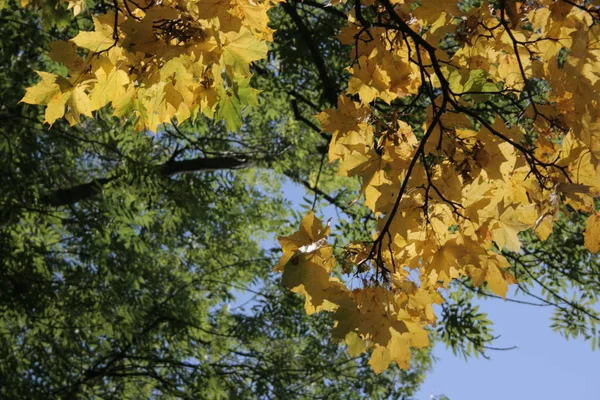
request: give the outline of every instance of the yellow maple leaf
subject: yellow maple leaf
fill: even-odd
[[[110,14],[106,14],[101,18],[93,17],[94,25],[94,31],[88,32],[81,32],[75,37],[71,41],[81,48],[85,48],[93,53],[98,53],[107,50],[115,45],[116,43],[114,35],[116,28],[113,23],[114,19]]]
[[[289,236],[279,238],[283,251],[283,255],[274,270],[283,272],[282,283],[292,291],[304,295],[305,299],[305,310],[309,314],[323,310],[331,310],[336,308],[335,301],[340,295],[339,282],[330,277],[331,270],[336,263],[331,246],[327,245],[326,241],[329,234],[329,227],[324,227],[311,210],[304,218],[299,231]]]
[[[55,74],[39,71],[35,72],[40,76],[41,80],[35,86],[27,88],[25,95],[20,101],[29,104],[46,105],[52,99],[66,90],[71,87],[70,82],[64,78]]]
[[[331,248],[321,248],[311,253],[305,253],[301,250],[297,252],[283,268],[282,280],[282,284],[294,292],[301,294],[305,297],[305,309],[308,314],[331,308],[330,302],[326,302],[328,295],[327,289],[330,287],[330,271],[335,262]]]
[[[109,103],[119,101],[124,96],[130,83],[129,75],[112,62],[109,57],[102,57],[95,60],[92,64],[92,70],[96,79],[94,86],[90,93],[91,106],[92,110],[97,110]],[[112,51],[119,51],[115,48],[110,50]],[[119,63],[123,63],[123,61],[116,61]]]
[[[65,116],[67,120],[71,126],[80,123],[80,115],[82,114],[88,117],[92,117],[92,109],[89,97],[85,92],[83,85],[78,86],[74,87],[68,100],[68,108]]]
[[[325,244],[330,231],[330,226],[323,226],[322,221],[317,218],[313,211],[309,211],[304,217],[299,230],[293,234],[285,237],[279,237],[278,239],[283,251],[283,254],[278,263],[274,268],[274,271],[283,271],[284,267],[301,247],[304,253],[309,253],[316,250]]]
[[[443,281],[445,286],[447,286],[451,280],[457,278],[461,273],[461,260],[467,253],[465,246],[456,240],[452,240],[439,247],[434,247],[433,256],[425,268],[430,282]]]
[[[498,204],[498,215],[495,219],[495,227],[490,230],[494,241],[500,249],[506,248],[516,252],[520,251],[521,243],[518,237],[518,234],[530,227],[526,223],[521,222],[519,218],[520,214],[519,210],[509,206],[508,207],[503,204]]]
[[[366,104],[371,102],[377,97],[382,96],[382,92],[389,90],[391,86],[391,78],[383,68],[377,59],[376,53],[372,59],[362,55],[358,60],[358,65],[348,69],[352,74],[348,84],[348,93],[353,94],[358,92],[362,104]],[[387,100],[391,99],[389,95],[384,95]]]
[[[203,20],[209,20],[213,18],[218,17],[224,14],[228,11],[230,2],[227,0],[190,0],[186,2],[186,6],[191,12],[194,17]]]
[[[230,66],[233,70],[243,74],[249,74],[249,64],[254,61],[264,58],[267,54],[268,48],[265,42],[258,39],[246,28],[242,28],[237,32],[229,32],[224,35],[226,39],[223,49],[223,60],[226,66]]]
[[[411,347],[419,348],[429,346],[428,333],[420,327],[412,323],[412,331],[399,332],[395,330],[391,330],[390,339],[386,345],[375,344],[375,348],[370,358],[369,363],[375,373],[381,373],[386,370],[391,362],[395,362],[401,369],[407,369],[410,367],[409,363],[411,356]]]
[[[440,15],[445,15],[449,14],[453,16],[457,16],[461,14],[457,2],[450,0],[441,0],[439,1],[423,1],[420,6],[415,9],[413,13],[415,17],[420,20],[429,22],[436,21]]]
[[[79,71],[86,67],[86,61],[77,54],[77,46],[73,43],[60,40],[59,41],[55,41],[50,44],[51,52],[50,50],[49,57],[55,61],[64,64],[71,72],[75,71]]]
[[[600,249],[600,213],[596,212],[588,218],[584,235],[584,244],[586,248],[590,251],[597,254]]]
[[[84,7],[84,0],[69,0],[67,9],[73,11],[73,15],[76,16],[78,15],[83,11]]]
[[[68,106],[67,119],[71,125],[78,123],[80,114],[92,117],[89,99],[84,90],[87,84],[83,83],[77,86],[73,86],[71,82],[67,79],[58,75],[42,72],[37,72],[42,79],[34,86],[27,89],[25,95],[21,100],[21,102],[32,104],[46,105],[45,116],[45,122],[52,126],[56,120],[65,116],[66,107]]]
[[[140,130],[143,127],[151,131],[156,132],[157,126],[161,125],[164,123],[170,123],[170,119],[166,109],[165,90],[166,82],[159,82],[149,87],[140,89],[139,89],[136,109],[140,115],[139,125]]]
[[[227,11],[231,14],[236,17],[241,21],[243,25],[247,27],[251,30],[259,34],[260,37],[268,41],[273,41],[273,30],[268,27],[269,19],[267,12],[271,7],[268,1],[260,2],[250,2],[246,0],[234,0],[229,3],[233,7]]]
[[[65,110],[67,103],[71,96],[72,92],[70,89],[64,92],[61,92],[48,101],[47,106],[45,112],[45,118],[44,122],[52,126],[54,122],[65,115]]]
[[[472,280],[474,286],[480,286],[485,280],[493,292],[499,296],[505,298],[508,288],[508,284],[515,283],[516,281],[512,275],[506,271],[506,268],[510,266],[510,264],[504,256],[496,253],[488,252],[487,254],[479,255],[477,257],[474,261],[474,265],[469,268],[468,272]]]
[[[347,347],[348,353],[351,357],[356,357],[365,352],[367,347],[366,342],[362,339],[360,337],[357,333],[352,331],[346,334],[345,341]]]

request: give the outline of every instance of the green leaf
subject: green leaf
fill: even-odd
[[[456,94],[460,94],[468,92],[487,93],[492,93],[499,92],[499,89],[493,81],[488,73],[482,69],[477,69],[471,70],[448,67],[449,72],[447,78],[448,83],[452,92]],[[477,98],[477,100],[482,100],[481,98]]]
[[[257,95],[258,91],[250,87],[250,79],[246,79],[233,82],[232,86],[228,88],[222,86],[217,89],[220,96],[220,100],[218,104],[215,116],[217,120],[224,120],[229,131],[238,132],[242,125],[242,114],[244,109],[250,105],[258,105]]]

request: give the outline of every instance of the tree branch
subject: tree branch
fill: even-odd
[[[166,177],[170,177],[179,174],[191,172],[239,169],[246,168],[252,165],[251,161],[244,157],[231,157],[198,158],[179,161],[170,161],[158,166],[159,173]],[[63,189],[59,189],[44,198],[44,202],[48,205],[56,207],[72,204],[98,195],[102,190],[104,186],[116,179],[116,177],[99,178],[86,183]]]
[[[328,4],[320,3],[314,0],[302,0],[301,4],[304,5],[317,8],[334,15],[347,21],[348,17],[344,11]]]
[[[320,79],[323,85],[323,94],[327,101],[334,105],[337,103],[337,98],[338,90],[333,79],[329,75],[328,70],[323,57],[316,42],[314,41],[311,33],[294,6],[288,3],[282,3],[282,6],[285,11],[291,18],[298,29],[299,33],[309,50],[319,74]]]
[[[311,185],[307,180],[290,173],[285,173],[288,178],[297,183],[303,185],[307,189],[315,193],[324,199],[330,204],[336,207],[347,215],[354,218],[358,218],[359,214],[352,209],[351,207],[340,203],[338,199],[325,192],[316,186]]]

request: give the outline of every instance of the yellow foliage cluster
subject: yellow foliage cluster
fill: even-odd
[[[361,177],[365,203],[378,218],[379,228],[371,243],[353,243],[346,248],[347,262],[367,269],[373,278],[352,290],[329,276],[334,260],[324,238],[328,231],[309,213],[298,234],[280,240],[285,253],[280,266],[287,286],[306,297],[306,311],[330,310],[336,322],[335,335],[344,339],[353,355],[374,348],[370,361],[375,371],[384,371],[392,360],[406,369],[411,349],[427,345],[427,327],[436,321],[430,306],[443,301],[437,292],[456,278],[467,275],[477,287],[485,282],[494,293],[504,297],[514,278],[506,269],[510,265],[500,250],[520,251],[519,233],[532,228],[543,241],[551,234],[553,222],[564,205],[579,212],[594,213],[594,198],[600,194],[600,103],[600,56],[599,25],[593,23],[590,10],[583,3],[543,0],[524,3],[508,0],[504,9],[495,9],[488,3],[470,12],[461,12],[455,0],[424,0],[416,9],[410,2],[381,0],[372,7],[379,15],[368,23],[355,7],[348,18],[349,24],[338,38],[354,48],[347,95],[340,95],[337,108],[316,115],[325,131],[332,133],[329,156],[331,162],[337,161],[341,175]],[[508,123],[498,116],[490,121],[474,110],[477,102],[493,95],[508,95],[512,92],[529,98],[521,117],[533,126]],[[401,113],[383,123],[374,101],[388,104],[408,96],[429,96],[428,116],[421,130],[404,122]],[[584,243],[593,252],[600,250],[600,214],[594,214],[589,220]],[[531,83],[545,79],[552,89],[543,103],[532,98]],[[439,45],[449,33],[462,41],[454,53],[439,50]],[[536,131],[535,145],[526,143],[525,136]],[[427,84],[430,94],[418,91]],[[292,271],[296,279],[286,279]]]
[[[249,63],[267,56],[267,41],[272,40],[272,31],[267,27],[269,3],[240,0],[204,0],[186,1],[164,0],[159,3],[149,0],[139,1],[119,0],[120,10],[127,10],[116,15],[112,12],[94,17],[94,31],[81,32],[69,42],[59,41],[52,44],[51,59],[65,65],[69,71],[67,77],[40,72],[41,82],[28,90],[22,102],[46,105],[46,122],[52,124],[64,115],[71,124],[80,123],[80,115],[92,116],[92,112],[110,104],[114,110],[114,115],[121,118],[136,118],[138,128],[155,131],[162,123],[170,123],[173,118],[181,122],[200,113],[226,120],[232,112],[239,114],[242,105],[256,104],[256,92],[249,87],[250,72]],[[70,7],[79,12],[81,2],[69,1]],[[234,118],[228,124],[234,129],[239,122],[239,116],[238,121]]]
[[[284,285],[305,297],[306,312],[331,311],[336,322],[333,335],[344,342],[353,356],[371,349],[371,366],[380,373],[393,361],[407,369],[411,349],[429,345],[427,328],[436,322],[433,306],[444,301],[439,292],[454,279],[468,276],[476,286],[486,283],[494,293],[504,297],[514,278],[507,270],[509,264],[501,251],[520,251],[519,233],[532,228],[543,241],[549,236],[559,211],[567,209],[590,214],[584,244],[593,252],[600,250],[600,214],[594,210],[594,198],[600,194],[600,28],[597,3],[578,0],[503,0],[499,9],[486,1],[468,11],[455,0],[365,0],[348,8],[348,24],[337,37],[352,49],[347,92],[339,97],[337,107],[316,115],[324,131],[332,133],[328,156],[342,175],[361,177],[365,202],[380,223],[372,242],[347,245],[347,262],[363,274],[345,282],[332,276],[336,262],[327,239],[330,229],[309,212],[297,233],[280,239],[284,254],[275,270],[282,272]],[[257,0],[118,0],[119,12],[94,17],[94,31],[80,33],[69,42],[54,42],[50,57],[68,68],[68,77],[40,71],[40,82],[28,90],[22,102],[46,105],[46,122],[52,124],[64,115],[71,124],[109,104],[118,118],[136,118],[138,129],[154,130],[175,118],[180,122],[201,113],[228,121],[228,128],[239,129],[242,105],[256,104],[256,92],[249,85],[250,63],[265,57],[273,32],[267,27],[270,2]],[[521,111],[508,122],[499,112],[491,119],[477,106],[493,96],[500,96]],[[427,115],[423,126],[410,125],[408,116],[416,99],[426,103]],[[549,86],[543,99],[533,89],[542,81]],[[67,1],[76,14],[81,11],[82,1]]]

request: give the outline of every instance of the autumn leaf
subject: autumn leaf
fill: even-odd
[[[308,313],[313,313],[325,309],[333,309],[337,307],[331,302],[336,296],[338,282],[330,277],[331,270],[336,263],[331,246],[327,245],[327,237],[329,233],[329,227],[324,227],[311,210],[304,218],[299,231],[287,237],[280,237],[279,241],[283,249],[283,254],[274,271],[283,271],[282,280],[283,285],[295,292],[305,296],[305,308]]]
[[[316,217],[314,212],[310,211],[303,218],[299,231],[289,236],[278,238],[283,250],[283,254],[277,265],[274,269],[276,271],[283,271],[284,267],[296,253],[297,250],[304,249],[300,252],[307,254],[317,250],[326,244],[326,240],[330,232],[329,226],[324,226],[321,220]]]
[[[304,295],[305,299],[305,310],[310,314],[317,312],[323,309],[330,308],[329,303],[325,301],[328,296],[327,290],[330,285],[330,269],[336,263],[330,248],[323,248],[309,253],[305,253],[300,249],[283,268],[282,280],[282,284],[294,292]]]
[[[110,61],[109,57],[101,57],[98,61],[93,63],[93,69],[96,80],[94,87],[90,94],[91,106],[92,110],[97,110],[103,107],[110,102],[115,102],[123,98],[126,92],[126,87],[130,82],[129,76],[124,70],[120,69]]]
[[[473,285],[478,286],[482,285],[485,280],[490,288],[496,295],[506,298],[506,294],[508,290],[508,285],[517,282],[512,275],[505,270],[511,265],[504,256],[497,254],[486,254],[484,255],[479,255],[474,261],[473,266],[469,270],[469,275],[471,276]]]
[[[70,70],[75,71],[79,71],[86,67],[85,60],[77,54],[77,47],[74,43],[70,42],[62,41],[55,41],[50,44],[51,50],[49,54],[50,58],[55,61],[64,64]]]
[[[223,60],[225,64],[232,67],[234,71],[244,74],[248,72],[250,63],[265,57],[268,49],[265,43],[256,38],[251,32],[244,28],[237,32],[230,32],[225,35],[226,40],[223,49]]]
[[[495,220],[496,222],[495,227],[490,230],[494,241],[501,250],[505,247],[510,250],[516,252],[520,251],[521,243],[518,237],[519,233],[527,229],[528,225],[519,220],[519,211],[511,207],[499,206],[498,205],[499,215]]]
[[[448,285],[451,280],[456,278],[460,275],[459,268],[460,261],[467,253],[465,246],[454,242],[448,242],[438,249],[434,250],[433,257],[426,268],[429,272],[429,279],[434,282],[439,280],[444,282],[444,285]]]
[[[587,249],[593,253],[598,253],[600,250],[600,213],[597,212],[588,218],[585,232],[584,233],[584,244]]]
[[[26,89],[26,94],[21,100],[21,102],[32,104],[39,104],[46,105],[55,97],[60,95],[71,86],[67,80],[57,75],[40,71],[36,71],[42,80],[34,86]]]
[[[94,23],[94,31],[90,32],[80,32],[76,37],[72,39],[73,43],[80,47],[88,50],[93,53],[98,53],[107,50],[115,45],[116,41],[114,35],[115,31],[115,27],[113,23],[109,22],[112,18],[108,13],[103,19],[95,18],[93,19]]]
[[[92,117],[92,108],[90,100],[88,96],[85,92],[83,86],[77,86],[73,88],[68,104],[69,108],[67,112],[66,117],[70,124],[70,125],[74,125],[80,123],[80,115],[82,114],[88,117]]]
[[[26,93],[21,102],[32,104],[42,104],[47,106],[45,114],[45,122],[51,125],[58,119],[64,117],[68,105],[67,119],[71,125],[79,123],[81,114],[92,117],[89,98],[84,89],[84,85],[73,86],[70,81],[58,75],[42,72],[37,72],[42,79],[38,84],[33,87],[27,89]]]
[[[356,357],[365,352],[367,346],[364,340],[361,339],[359,335],[355,332],[351,331],[346,335],[345,340],[348,350],[348,354],[352,357]]]

